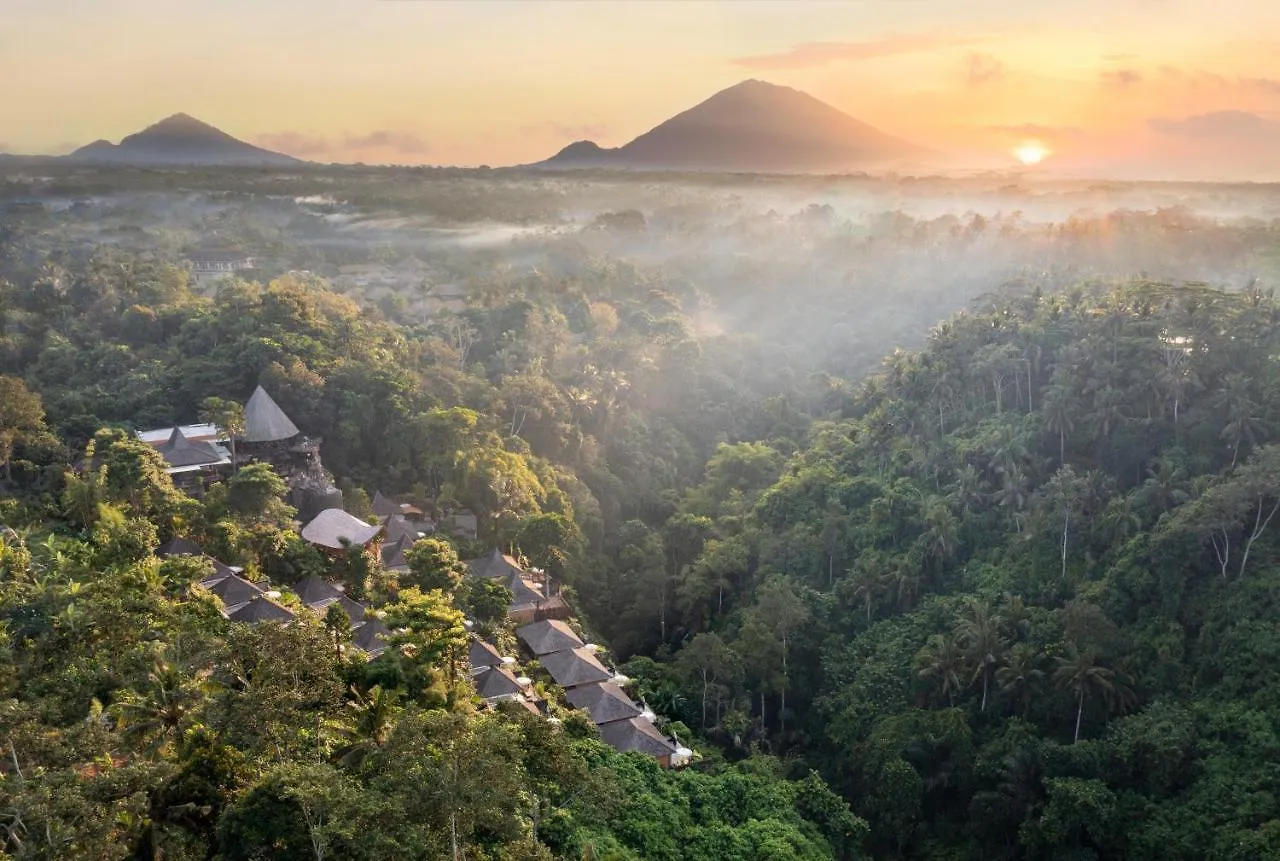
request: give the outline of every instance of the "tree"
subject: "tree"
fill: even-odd
[[[448,541],[437,538],[422,538],[413,543],[405,555],[409,568],[409,579],[406,584],[402,579],[402,585],[415,586],[426,593],[438,589],[452,596],[468,572],[466,564],[459,561],[456,550]]]
[[[266,522],[278,526],[287,525],[296,510],[282,500],[288,490],[288,486],[269,463],[253,463],[238,471],[227,483],[227,505],[240,521],[248,523]]]
[[[808,608],[790,580],[777,575],[767,580],[757,589],[755,605],[751,611],[778,640],[781,671],[779,730],[785,732],[786,691],[789,686],[789,676],[788,659],[790,642],[795,633],[809,621],[810,615]]]
[[[245,419],[243,405],[236,401],[213,397],[207,397],[200,403],[200,421],[213,424],[223,433],[227,435],[229,441],[233,472],[238,469],[238,462],[235,441],[245,433]]]
[[[451,682],[456,676],[456,663],[459,654],[465,650],[467,635],[462,614],[454,608],[446,594],[438,590],[424,592],[415,586],[400,591],[395,602],[385,607],[386,623],[392,630],[390,644],[402,653],[410,664],[421,672],[442,666]],[[414,691],[411,686],[411,692],[418,693],[421,687]]]
[[[734,678],[741,668],[735,652],[715,633],[702,632],[697,634],[679,653],[677,662],[686,674],[701,683],[701,726],[704,731],[707,726],[707,714],[708,696],[712,686]]]
[[[472,578],[464,583],[460,603],[465,612],[483,626],[491,629],[506,617],[514,597],[513,592],[498,580],[486,578]]]
[[[1001,686],[1001,692],[1019,705],[1019,713],[1025,717],[1028,712],[1037,686],[1044,675],[1044,671],[1038,667],[1041,657],[1031,645],[1026,643],[1018,643],[1010,649],[1005,665],[996,670],[996,680]]]
[[[916,657],[917,675],[920,679],[930,682],[949,706],[953,706],[955,693],[962,688],[961,675],[964,669],[964,653],[953,636],[946,634],[934,634]]]
[[[1081,651],[1071,644],[1065,656],[1055,658],[1056,668],[1053,674],[1053,680],[1056,686],[1073,694],[1076,698],[1077,708],[1073,741],[1078,743],[1085,703],[1088,698],[1100,699],[1109,707],[1120,702],[1122,694],[1115,681],[1114,671],[1100,664],[1096,655],[1089,651]]]
[[[335,661],[341,661],[344,643],[350,639],[352,629],[351,620],[346,611],[339,602],[333,602],[327,607],[323,620],[324,627],[333,639],[334,647]]]
[[[26,435],[44,431],[44,410],[39,396],[29,391],[23,381],[14,377],[0,376],[0,462],[4,464],[6,482],[12,482],[12,459],[15,443]]]
[[[1000,633],[1001,619],[993,613],[989,604],[974,600],[956,623],[956,636],[964,651],[965,656],[973,668],[973,681],[980,682],[982,690],[980,711],[985,712],[990,682],[1004,658],[1008,645]]]

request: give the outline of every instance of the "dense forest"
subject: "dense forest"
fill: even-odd
[[[6,631],[0,803],[7,853],[16,858],[448,857],[459,840],[468,858],[635,858],[1264,859],[1280,854],[1280,781],[1271,762],[1280,739],[1275,626],[1280,498],[1280,303],[1257,283],[1233,291],[1194,282],[1102,278],[1137,248],[1150,261],[1169,248],[1184,270],[1240,254],[1235,287],[1276,253],[1271,229],[1221,229],[1169,212],[1003,235],[1067,260],[1084,245],[1107,251],[1090,266],[1045,268],[990,289],[905,352],[863,328],[842,359],[839,330],[795,331],[787,341],[705,325],[741,297],[624,257],[634,223],[593,225],[613,252],[564,260],[561,239],[531,268],[492,262],[460,311],[420,320],[337,293],[320,273],[223,281],[213,293],[193,289],[176,257],[100,247],[74,254],[48,252],[40,225],[10,232],[0,289],[0,452],[5,471],[0,558]],[[464,586],[419,591],[363,568],[392,614],[428,619],[410,646],[370,662],[342,658],[323,619],[287,627],[230,625],[189,586],[200,572],[152,555],[161,540],[189,534],[223,558],[282,584],[325,563],[300,544],[268,477],[240,475],[196,501],[179,494],[128,430],[195,420],[210,398],[241,400],[260,382],[310,435],[356,509],[377,489],[439,508],[463,504],[481,516],[482,536],[450,550],[462,559],[501,545],[563,578],[581,614],[657,713],[693,734],[703,760],[679,773],[604,747],[581,720],[552,725],[525,713],[482,714],[449,670],[448,638],[471,607]],[[859,239],[909,260],[949,244],[996,243],[974,219]],[[780,314],[813,326],[836,284],[800,293]],[[946,304],[901,297],[911,316],[949,317]],[[803,232],[834,215],[807,209],[787,228]],[[889,354],[877,372],[859,377],[868,350]],[[834,238],[806,253],[840,256]]]

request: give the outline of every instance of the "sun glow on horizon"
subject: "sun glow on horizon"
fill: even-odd
[[[1016,147],[1013,151],[1014,156],[1024,165],[1035,165],[1040,163],[1051,154],[1049,149],[1038,142],[1027,142]]]

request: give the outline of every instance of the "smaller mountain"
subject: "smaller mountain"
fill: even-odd
[[[577,141],[536,166],[550,168],[609,167],[627,169],[646,169],[793,172],[849,171],[896,166],[931,155],[927,150],[874,128],[801,91],[756,80],[748,80],[717,93],[616,149],[605,149],[590,141]]]
[[[257,147],[239,140],[213,126],[180,112],[125,138],[117,145],[105,140],[98,140],[74,151],[67,158],[79,161],[145,166],[158,165],[260,166],[287,166],[301,163],[296,158]]]

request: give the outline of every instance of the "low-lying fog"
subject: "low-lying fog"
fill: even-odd
[[[428,322],[449,311],[431,297],[493,302],[534,289],[582,290],[594,297],[617,290],[662,290],[674,296],[704,333],[758,338],[798,369],[848,374],[864,370],[895,346],[916,346],[936,322],[1001,289],[1063,289],[1087,279],[1144,278],[1269,288],[1280,279],[1280,186],[1045,182],[1030,174],[981,176],[966,179],[557,175],[502,172],[355,170],[281,176],[236,172],[98,175],[82,171],[34,180],[11,176],[0,189],[0,206],[30,218],[33,205],[44,208],[39,229],[53,255],[102,244],[179,258],[200,246],[235,246],[254,256],[262,279],[303,270],[406,326]]]

